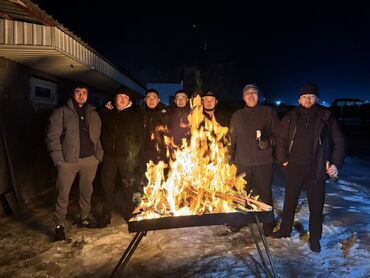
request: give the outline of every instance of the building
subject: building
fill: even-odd
[[[54,185],[56,171],[47,152],[44,140],[48,119],[50,114],[56,106],[64,104],[76,83],[88,85],[91,90],[90,102],[96,106],[100,106],[107,100],[114,89],[122,85],[139,96],[145,92],[145,87],[123,73],[115,66],[78,37],[29,0],[0,0],[0,123],[1,127],[0,146],[0,198],[3,198],[5,193],[14,190],[21,195],[26,202],[35,196],[44,192]]]

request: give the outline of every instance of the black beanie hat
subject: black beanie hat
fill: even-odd
[[[302,95],[309,94],[313,94],[317,97],[319,97],[319,89],[317,85],[313,83],[305,83],[299,88],[299,92],[298,96],[301,97]]]
[[[119,87],[115,89],[114,93],[114,97],[115,96],[119,94],[124,94],[128,96],[131,101],[134,97],[134,94],[128,89],[126,88],[128,87],[123,86],[119,86]]]

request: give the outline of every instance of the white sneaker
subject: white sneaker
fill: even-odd
[[[132,198],[132,202],[137,205],[140,203],[143,197],[142,193],[140,192],[134,192]]]

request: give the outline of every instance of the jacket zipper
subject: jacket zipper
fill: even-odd
[[[288,153],[290,153],[291,150],[294,142],[295,134],[296,134],[297,126],[295,126],[293,133],[292,138],[289,145]]]

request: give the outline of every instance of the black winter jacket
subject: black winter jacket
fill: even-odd
[[[157,107],[153,109],[149,108],[145,106],[141,109],[141,114],[143,118],[144,122],[144,131],[145,133],[143,146],[141,152],[140,159],[142,163],[147,163],[150,159],[156,162],[160,159],[164,160],[165,155],[164,135],[169,135],[163,130],[158,127],[166,127],[168,119],[167,108],[163,105],[160,102]]]
[[[273,149],[272,147],[275,143],[274,131],[278,124],[278,117],[274,107],[258,105],[252,108],[247,106],[236,111],[231,118],[230,127],[231,149],[231,157],[237,165],[250,166],[256,166],[272,164],[274,160],[273,155]],[[271,146],[264,150],[260,150],[257,145],[256,134],[257,129],[261,131],[261,138],[271,141]]]
[[[190,112],[190,108],[188,105],[184,107],[172,107],[168,114],[168,123],[169,135],[174,138],[174,143],[179,146],[181,146],[183,137],[184,138],[189,139],[190,135],[188,116]]]
[[[338,123],[331,111],[321,106],[317,106],[317,115],[314,128],[313,143],[313,168],[312,168],[315,179],[324,180],[329,177],[326,173],[326,161],[335,164],[339,169],[342,165],[345,157],[345,138],[341,131]],[[293,146],[297,129],[297,125],[299,116],[299,108],[295,108],[286,115],[283,118],[279,126],[277,134],[277,159],[279,163],[289,162],[289,154]]]
[[[144,131],[143,120],[140,113],[138,112],[136,107],[130,107],[120,111],[115,107],[111,110],[103,107],[100,113],[102,124],[102,145],[105,153],[111,156],[130,156],[137,157],[140,149],[144,140]]]

